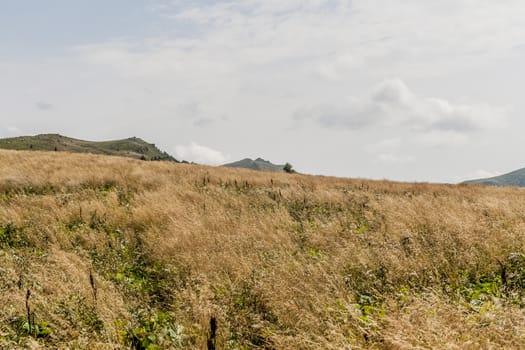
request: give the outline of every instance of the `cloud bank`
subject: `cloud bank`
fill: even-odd
[[[225,163],[228,161],[229,157],[225,155],[221,152],[217,150],[199,144],[192,142],[187,145],[177,145],[174,150],[176,155],[179,159],[194,162],[199,164],[212,165],[220,165]]]
[[[306,172],[345,176],[384,177],[399,179],[442,179],[484,167],[487,157],[501,163],[493,168],[512,169],[517,161],[514,154],[503,149],[520,149],[525,122],[519,112],[525,108],[520,88],[525,77],[522,68],[525,25],[525,3],[520,0],[489,1],[455,0],[151,0],[139,5],[135,25],[136,31],[109,32],[94,36],[89,32],[74,44],[43,52],[37,48],[58,45],[58,38],[51,36],[37,46],[16,35],[12,39],[31,54],[1,56],[0,63],[0,94],[4,97],[0,110],[7,125],[17,125],[23,130],[58,130],[79,138],[119,138],[139,134],[168,150],[177,145],[186,159],[210,163],[223,162],[224,154],[201,149],[191,140],[202,140],[218,149],[230,150],[234,159],[264,155],[273,160],[290,160]],[[373,152],[365,150],[368,145],[395,138],[402,140],[396,148],[387,147]],[[420,166],[421,171],[407,170],[407,163]],[[140,6],[148,7],[147,14],[140,14]],[[340,161],[339,150],[343,150],[346,159]],[[5,46],[6,54],[15,48]],[[52,20],[60,21],[65,13]],[[88,22],[98,21],[95,15]]]
[[[265,69],[286,63],[289,71],[312,74],[326,80],[343,80],[362,67],[373,65],[379,73],[393,66],[409,67],[416,75],[441,60],[440,67],[455,66],[454,60],[471,61],[473,56],[492,55],[496,52],[505,52],[523,44],[523,20],[525,8],[520,0],[505,0],[504,4],[499,2],[478,2],[470,0],[407,1],[359,0],[231,0],[227,1],[191,1],[161,2],[154,8],[158,14],[168,18],[185,30],[178,31],[177,37],[154,37],[137,40],[122,39],[76,47],[87,62],[112,65],[125,76],[160,78],[166,75],[184,77],[187,73],[196,80],[223,77],[238,78],[250,68]]]
[[[400,128],[420,133],[447,132],[462,134],[470,133],[479,130],[505,127],[507,112],[506,108],[483,105],[477,105],[455,104],[443,99],[419,96],[409,89],[407,85],[400,79],[382,81],[369,95],[361,97],[349,97],[346,103],[338,105],[321,105],[299,110],[295,114],[295,119],[299,120],[310,119],[327,128],[343,128],[353,130],[372,128]]]

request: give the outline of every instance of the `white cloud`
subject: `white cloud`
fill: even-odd
[[[323,105],[301,110],[295,113],[296,119],[313,119],[325,127],[344,128],[356,130],[370,127],[377,128],[389,128],[396,127],[420,133],[430,133],[434,132],[463,134],[478,130],[502,127],[506,125],[506,109],[501,107],[495,107],[484,104],[475,105],[455,104],[442,99],[423,97],[417,95],[407,87],[403,81],[397,79],[383,81],[369,95],[362,97],[350,97],[345,104],[335,105]]]
[[[192,141],[189,145],[179,145],[175,146],[175,155],[182,160],[190,161],[201,164],[212,165],[220,165],[226,163],[230,157],[225,155],[221,152],[217,150],[198,144]]]
[[[197,80],[215,78],[237,79],[249,69],[266,68],[270,65],[286,64],[289,70],[302,74],[309,72],[330,80],[340,80],[351,77],[353,72],[365,66],[373,65],[378,73],[397,65],[408,67],[416,73],[432,74],[436,60],[447,61],[458,59],[472,62],[472,55],[488,54],[497,55],[523,43],[523,36],[525,8],[520,0],[507,0],[503,3],[486,1],[481,4],[473,0],[405,1],[362,0],[231,0],[216,2],[178,2],[172,7],[165,3],[156,11],[187,28],[198,27],[198,31],[171,37],[148,38],[143,40],[122,40],[83,46],[78,48],[81,55],[89,62],[113,66],[126,76],[147,77],[192,77]]]

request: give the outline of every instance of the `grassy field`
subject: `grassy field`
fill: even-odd
[[[126,158],[54,152],[0,151],[0,342],[0,348],[123,349],[523,349],[525,345],[525,193],[524,189],[399,183],[271,173],[160,162],[143,162]]]

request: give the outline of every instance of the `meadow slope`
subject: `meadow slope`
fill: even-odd
[[[371,349],[519,349],[525,347],[525,189],[400,183],[307,176],[136,160],[106,156],[44,152],[0,151],[0,340],[0,348],[125,349]]]

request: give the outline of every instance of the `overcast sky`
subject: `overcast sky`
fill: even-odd
[[[290,162],[302,173],[414,181],[456,182],[468,178],[489,176],[525,167],[524,146],[525,112],[525,2],[521,0],[77,0],[5,0],[0,3],[0,137],[56,132],[81,139],[100,140],[138,136],[180,158],[213,165],[248,157],[262,157],[276,163]]]

